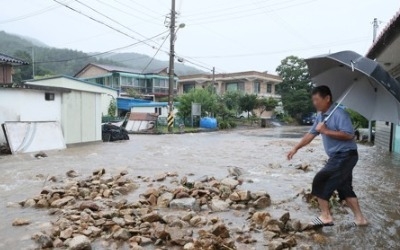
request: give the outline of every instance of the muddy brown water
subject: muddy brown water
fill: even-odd
[[[150,176],[167,171],[178,171],[181,176],[192,172],[194,179],[205,175],[222,178],[228,175],[228,166],[237,166],[245,171],[243,178],[252,182],[246,182],[240,187],[252,190],[265,190],[269,192],[274,204],[266,210],[277,217],[288,210],[293,218],[311,220],[319,211],[311,208],[300,198],[293,198],[300,190],[309,188],[313,177],[327,158],[323,151],[320,139],[316,140],[308,147],[312,150],[301,150],[292,162],[285,161],[285,154],[307,129],[303,127],[282,127],[267,129],[175,135],[152,136],[148,135],[133,135],[130,141],[115,143],[107,143],[77,147],[62,151],[48,152],[49,158],[37,159],[30,154],[11,156],[0,156],[0,208],[0,249],[34,249],[35,245],[29,236],[48,226],[48,221],[56,219],[48,215],[46,210],[13,208],[7,207],[7,203],[20,201],[38,194],[44,185],[44,178],[48,176],[64,176],[66,171],[74,169],[83,176],[89,175],[95,168],[104,167],[112,174],[127,169],[132,177],[139,176]],[[351,214],[334,214],[336,226],[320,231],[329,238],[328,244],[318,245],[312,242],[304,242],[313,245],[314,249],[400,249],[400,157],[380,152],[376,148],[359,145],[360,160],[354,174],[354,188],[360,199],[361,206],[371,225],[365,228],[346,229],[343,225],[353,220]],[[219,213],[232,228],[245,226],[247,211]],[[266,249],[262,233],[255,233],[254,237],[259,241],[253,245],[239,245],[237,249]],[[30,219],[33,224],[23,227],[11,227],[12,220],[19,217]],[[310,163],[313,171],[307,172],[294,169],[294,165],[305,162]],[[141,188],[127,197],[133,200],[149,184],[138,181]],[[95,243],[95,249],[110,249],[99,243]]]

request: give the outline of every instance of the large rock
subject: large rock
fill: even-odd
[[[232,178],[226,178],[221,180],[221,184],[222,184],[231,188],[232,189],[236,188],[237,185],[239,185],[239,181],[236,180]]]
[[[186,236],[190,236],[191,232],[185,229],[183,229],[179,227],[166,227],[166,232],[169,233],[171,242],[173,244],[184,246],[188,241]]]
[[[167,208],[172,200],[173,200],[174,196],[173,194],[169,192],[167,192],[163,193],[159,198],[158,196],[157,202],[157,206],[161,208]]]
[[[211,207],[212,211],[218,212],[225,211],[229,210],[229,203],[226,202],[222,200],[216,199],[212,199],[211,202]]]
[[[255,200],[253,204],[255,208],[259,209],[263,209],[271,205],[271,200],[269,196],[264,196],[262,197],[261,197],[256,200]]]
[[[236,192],[232,192],[234,193],[230,194],[229,199],[232,201],[237,202],[235,201],[240,201],[240,197],[238,193]]]
[[[256,212],[252,215],[251,219],[253,223],[254,221],[254,223],[259,225],[263,224],[265,220],[269,220],[271,217],[269,213],[267,212]]]
[[[85,201],[80,204],[79,209],[82,210],[89,209],[93,211],[97,211],[99,210],[99,206],[94,202],[90,201]]]
[[[51,203],[51,207],[55,207],[59,208],[64,206],[75,199],[73,196],[67,196],[65,197],[64,197],[60,199],[56,200]]]
[[[241,201],[246,201],[250,200],[251,196],[250,198],[250,191],[246,190],[241,190],[236,192],[238,193],[238,194]]]
[[[268,248],[270,250],[282,250],[284,248],[282,239],[277,239],[273,240],[269,243]]]
[[[142,216],[141,219],[145,222],[152,222],[161,221],[162,219],[160,215],[155,211],[150,213],[149,213]]]
[[[65,240],[72,237],[73,231],[74,230],[70,227],[60,232],[60,238]]]
[[[83,235],[79,235],[72,238],[72,239],[69,243],[69,250],[90,250],[92,249],[90,240],[89,239],[89,238]]]
[[[124,229],[125,228],[121,228],[119,229],[113,234],[113,238],[120,240],[128,240],[131,236],[128,230]]]
[[[184,198],[180,199],[175,199],[171,201],[169,205],[171,209],[193,209],[195,208],[195,204],[196,200],[195,198]]]
[[[290,214],[291,213],[287,212],[285,213],[281,216],[279,220],[285,224],[290,220]]]
[[[223,238],[229,238],[230,236],[229,230],[226,226],[226,225],[222,223],[217,223],[219,224],[214,225],[212,229],[211,228],[211,233],[215,235],[216,236]]]
[[[12,222],[12,226],[20,226],[29,225],[31,223],[30,220],[22,218],[18,218],[16,219]]]
[[[50,236],[43,234],[41,234],[35,239],[40,248],[41,249],[45,249],[54,247],[53,246],[53,242]]]
[[[197,216],[197,215],[192,218],[191,218],[189,222],[191,226],[196,227],[204,226],[207,222],[207,218],[203,216]]]

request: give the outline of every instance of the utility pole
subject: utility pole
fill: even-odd
[[[373,23],[372,21],[373,29],[373,43],[375,42],[377,37],[379,25],[379,22],[377,18],[374,18]],[[372,142],[372,120],[368,120],[368,142]]]
[[[377,37],[377,34],[379,26],[379,23],[377,18],[374,18],[372,25],[373,23],[373,41],[374,43]]]
[[[212,72],[212,86],[214,90],[218,90],[217,89],[215,85],[215,67],[213,67]],[[218,91],[219,93],[219,88]]]
[[[169,112],[167,121],[168,125],[168,130],[169,132],[173,132],[174,121],[173,108],[174,89],[175,81],[174,67],[175,51],[175,44],[174,46],[175,40],[175,19],[176,15],[175,6],[175,0],[170,0],[172,1],[171,5],[170,30],[170,47],[169,68],[169,91],[168,100]]]
[[[32,79],[36,78],[35,77],[35,59],[34,52],[34,48],[32,45],[31,52],[32,68]]]

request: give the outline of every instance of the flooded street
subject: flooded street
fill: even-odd
[[[64,177],[66,172],[73,169],[83,176],[90,175],[93,170],[104,167],[109,174],[127,170],[132,178],[139,176],[151,176],[168,171],[177,171],[180,176],[191,173],[197,178],[205,175],[222,178],[228,175],[228,166],[235,166],[243,169],[245,182],[240,188],[247,189],[252,191],[265,190],[271,195],[273,205],[265,209],[272,215],[277,216],[288,210],[293,218],[308,221],[318,214],[318,210],[310,207],[300,196],[295,197],[302,189],[309,190],[314,175],[323,165],[327,157],[323,150],[320,137],[308,147],[300,151],[290,163],[286,159],[286,153],[308,128],[279,127],[279,128],[191,134],[154,136],[150,135],[132,135],[130,141],[118,143],[108,143],[75,147],[64,151],[48,152],[48,158],[36,159],[32,155],[0,156],[0,206],[2,210],[0,214],[0,249],[34,249],[35,245],[30,236],[48,225],[45,223],[55,218],[48,215],[47,210],[7,207],[8,202],[17,202],[36,195],[41,192],[48,176]],[[328,238],[328,243],[321,245],[308,241],[315,249],[400,249],[400,159],[392,155],[379,152],[374,148],[359,145],[360,159],[354,173],[354,189],[360,199],[361,207],[370,223],[370,227],[346,229],[343,225],[352,221],[352,214],[334,214],[335,226],[322,231]],[[256,244],[240,245],[237,249],[265,249],[262,233],[258,233]],[[241,226],[245,221],[246,216],[221,215],[234,226]],[[19,216],[32,220],[32,224],[24,227],[11,227],[12,221]],[[148,184],[138,181],[140,188],[128,196],[128,200],[136,198]],[[310,164],[311,171],[305,172],[294,167],[301,162]],[[104,249],[100,245],[94,249]]]

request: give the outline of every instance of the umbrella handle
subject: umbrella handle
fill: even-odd
[[[346,91],[344,95],[342,96],[340,100],[335,107],[330,113],[324,120],[323,122],[325,123],[329,120],[333,113],[334,113],[344,100],[351,91],[353,88],[355,84],[353,83]]]

